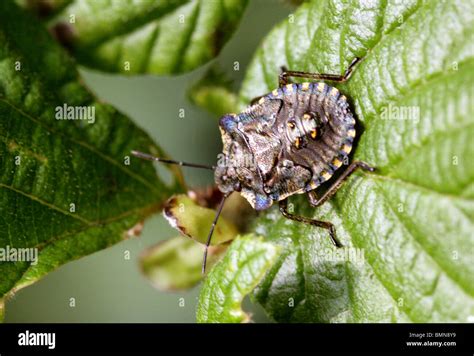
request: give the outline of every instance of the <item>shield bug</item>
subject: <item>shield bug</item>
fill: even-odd
[[[343,82],[349,79],[355,66],[361,59],[355,58],[343,75],[312,73],[287,70],[283,67],[279,77],[279,87],[270,93],[252,100],[251,105],[241,113],[224,115],[219,122],[223,145],[223,150],[216,166],[211,166],[167,160],[136,151],[132,152],[135,156],[146,159],[184,166],[214,170],[215,182],[223,196],[208,235],[203,261],[202,269],[204,274],[207,255],[213,232],[226,198],[233,192],[240,192],[256,211],[268,209],[277,201],[282,215],[289,219],[327,229],[334,245],[338,247],[342,246],[336,236],[336,230],[331,222],[317,220],[293,214],[287,210],[287,198],[296,194],[307,194],[311,206],[318,207],[334,195],[346,178],[359,168],[370,171],[375,169],[363,161],[353,161],[322,195],[316,194],[316,189],[331,178],[336,171],[347,161],[356,135],[355,120],[345,96],[334,87],[328,85],[323,81]],[[297,83],[289,83],[289,77],[309,78],[311,82]]]

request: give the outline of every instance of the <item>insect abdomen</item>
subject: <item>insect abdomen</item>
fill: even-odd
[[[331,178],[335,171],[343,164],[351,150],[355,133],[355,121],[346,99],[337,89],[322,82],[290,84],[273,91],[265,97],[261,99],[261,103],[269,99],[282,99],[284,103],[274,127],[278,132],[280,136],[285,138],[286,148],[285,156],[297,164],[310,169],[312,173],[312,177],[303,190],[308,191],[314,189],[324,182]],[[318,125],[314,131],[314,121]],[[312,122],[308,121],[308,114],[311,118]]]

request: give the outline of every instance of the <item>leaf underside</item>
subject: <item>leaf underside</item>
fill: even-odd
[[[216,1],[196,0],[152,1],[141,0],[135,1],[75,0],[71,2],[49,22],[49,26],[63,44],[70,49],[80,63],[100,70],[130,74],[144,73],[163,74],[175,74],[190,71],[207,62],[217,55],[237,27],[246,7],[247,0],[220,0]]]
[[[201,281],[203,277],[202,272],[203,252],[204,246],[187,237],[178,236],[159,243],[150,247],[143,252],[140,258],[140,265],[142,272],[154,287],[160,290],[168,291],[185,290],[193,287]],[[206,271],[209,271],[226,250],[226,246],[211,246],[209,249],[206,267]]]
[[[36,265],[25,262],[0,262],[0,305],[6,295],[32,283],[62,264],[97,251],[138,233],[141,221],[158,209],[162,201],[177,187],[167,187],[158,178],[152,165],[129,157],[132,148],[159,154],[160,150],[147,135],[127,118],[110,106],[100,102],[83,86],[73,62],[34,18],[8,2],[1,2],[0,9],[0,243],[0,249],[38,248],[38,261]],[[56,119],[57,109],[63,105],[94,108],[94,121]]]
[[[183,235],[189,237],[202,244],[206,244],[210,229],[216,214],[215,210],[199,206],[199,205],[185,194],[181,194],[171,197],[166,203],[162,213],[169,222],[171,226],[175,227]],[[237,234],[237,227],[225,217],[221,217],[216,224],[210,245],[218,245],[232,240]]]
[[[326,230],[309,227],[283,219],[276,208],[255,221],[254,232],[283,247],[283,252],[254,292],[253,297],[274,320],[284,322],[468,322],[474,315],[474,168],[472,163],[474,128],[474,63],[472,45],[474,34],[474,10],[472,1],[412,1],[396,2],[376,1],[364,2],[328,0],[307,2],[268,35],[254,57],[240,93],[240,105],[245,106],[253,98],[269,92],[276,87],[280,67],[285,66],[291,70],[342,74],[354,57],[363,58],[348,82],[337,86],[350,100],[358,121],[358,141],[352,158],[365,161],[378,168],[374,174],[354,174],[330,201],[320,208],[312,210],[304,197],[291,197],[298,214],[333,222],[344,248],[338,249],[332,246]]]

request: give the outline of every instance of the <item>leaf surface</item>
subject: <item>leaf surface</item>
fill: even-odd
[[[244,12],[247,0],[220,0],[216,1],[196,0],[181,0],[151,1],[147,0],[131,1],[74,0],[49,22],[49,26],[63,44],[70,49],[80,63],[100,70],[130,74],[144,73],[163,74],[177,74],[192,70],[204,64],[216,56],[235,30]]]
[[[370,1],[364,2],[327,0],[307,2],[268,35],[257,52],[248,70],[240,95],[241,106],[247,105],[252,98],[269,92],[276,87],[280,66],[299,71],[342,74],[355,57],[363,58],[348,83],[335,85],[349,98],[359,124],[357,130],[359,139],[351,158],[365,161],[378,168],[374,174],[356,173],[343,185],[334,198],[320,208],[312,209],[304,197],[293,197],[289,200],[298,214],[333,222],[344,248],[337,250],[331,244],[326,230],[309,227],[284,219],[275,207],[255,222],[255,233],[276,244],[284,246],[283,252],[255,291],[254,297],[274,320],[285,322],[465,322],[473,319],[474,311],[474,167],[471,160],[474,155],[474,104],[472,39],[474,35],[474,10],[472,1],[444,2],[406,1],[402,2]]]
[[[203,277],[202,273],[203,249],[202,245],[186,237],[178,236],[152,246],[143,252],[140,258],[140,265],[143,273],[155,288],[167,291],[184,290],[193,287],[201,281]],[[210,246],[207,261],[207,268],[207,273],[217,261],[224,253],[227,246]]]
[[[31,252],[28,262],[15,262],[11,260],[0,262],[0,304],[15,291],[34,282],[62,264],[100,250],[139,233],[144,219],[159,208],[164,199],[180,187],[178,183],[168,187],[158,178],[152,164],[129,156],[132,149],[138,149],[156,154],[163,154],[149,136],[114,108],[97,100],[83,85],[73,62],[33,17],[6,0],[0,4],[0,240],[0,251],[26,249],[37,252],[36,263],[30,263],[36,252]],[[83,114],[61,110],[67,108],[84,108]]]
[[[202,323],[227,323],[246,322],[250,321],[250,316],[242,310],[241,305],[245,296],[250,293],[261,280],[269,267],[274,263],[279,253],[279,247],[269,243],[263,242],[261,238],[257,238],[252,235],[246,235],[233,241],[225,256],[210,272],[206,278],[200,294],[197,312],[197,322]]]
[[[163,214],[170,224],[184,235],[189,237],[202,244],[206,244],[209,232],[216,214],[215,210],[199,206],[196,202],[184,194],[180,194],[174,196],[167,201],[164,208]],[[222,215],[218,221],[215,227],[211,242],[212,245],[218,245],[232,240],[238,233],[236,226]]]

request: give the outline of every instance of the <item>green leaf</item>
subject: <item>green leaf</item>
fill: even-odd
[[[29,10],[34,12],[42,18],[48,18],[52,16],[62,10],[74,0],[16,0],[17,4]]]
[[[145,250],[140,257],[140,265],[143,273],[155,288],[162,290],[169,291],[187,289],[192,287],[199,283],[202,279],[203,246],[186,237],[179,236],[157,244]],[[209,248],[206,271],[210,271],[212,267],[224,253],[226,249],[225,245],[215,246]]]
[[[0,262],[0,304],[15,291],[36,281],[47,273],[67,262],[95,252],[139,233],[143,220],[158,209],[165,198],[180,186],[169,187],[159,180],[152,164],[130,157],[130,150],[138,149],[156,154],[163,154],[149,137],[126,117],[110,106],[99,101],[83,85],[73,62],[33,17],[25,13],[10,2],[2,1],[0,5],[0,173],[0,251],[4,253],[8,249],[32,249],[38,253],[36,263],[6,261]],[[64,105],[95,110],[91,116],[73,116],[74,120],[57,117]]]
[[[342,187],[333,199],[320,208],[312,210],[304,197],[290,199],[299,214],[333,222],[345,248],[339,251],[330,244],[327,231],[284,220],[275,208],[256,221],[255,232],[272,242],[286,246],[283,253],[255,292],[255,298],[275,320],[283,322],[466,322],[473,319],[474,310],[474,167],[471,160],[474,155],[474,102],[473,93],[474,53],[471,46],[474,33],[474,5],[472,1],[407,1],[401,2],[381,1],[363,2],[328,0],[306,3],[270,33],[257,52],[249,69],[240,95],[241,103],[248,103],[251,98],[267,93],[276,87],[280,65],[293,70],[329,73],[342,73],[355,56],[363,58],[347,84],[337,85],[350,100],[359,123],[359,140],[352,158],[363,160],[378,168],[374,174],[355,173]]]
[[[75,0],[50,21],[49,25],[56,36],[76,56],[80,63],[100,70],[130,74],[142,73],[165,74],[175,74],[190,71],[206,63],[218,54],[237,26],[248,1],[236,0],[222,0],[216,1],[194,0],[152,1],[143,0],[135,1]]]
[[[234,112],[237,107],[238,97],[233,89],[231,80],[227,79],[225,75],[219,68],[214,66],[195,84],[189,89],[188,94],[191,101],[198,106],[205,109],[217,117],[221,117],[225,114]]]
[[[167,201],[164,210],[164,216],[169,221],[170,225],[174,227],[184,235],[189,237],[202,244],[206,243],[209,232],[216,213],[213,209],[205,208],[198,205],[190,198],[184,194],[174,196]],[[237,227],[223,216],[221,216],[216,225],[211,242],[212,245],[218,245],[233,240],[238,233]]]
[[[170,224],[187,237],[176,237],[152,246],[144,251],[140,259],[141,270],[151,283],[158,289],[167,291],[191,288],[201,281],[203,277],[201,272],[204,250],[202,245],[206,243],[210,228],[215,217],[216,211],[206,207],[213,207],[222,199],[222,194],[216,188],[188,191],[187,195],[181,194],[171,197],[166,203],[163,210],[164,216],[169,220]],[[245,229],[251,211],[247,202],[239,194],[234,194],[227,199],[218,222],[216,226],[208,253],[206,273],[208,273],[225,252],[230,242],[237,236],[238,232]]]
[[[229,248],[225,256],[212,270],[207,277],[205,281],[200,294],[197,312],[197,321],[200,323],[225,323],[248,322],[251,318],[242,310],[241,305],[244,297],[251,292],[262,279],[266,272],[273,264],[277,258],[279,253],[279,247],[272,244],[264,242],[259,238],[257,238],[252,235],[249,235],[236,239]]]

